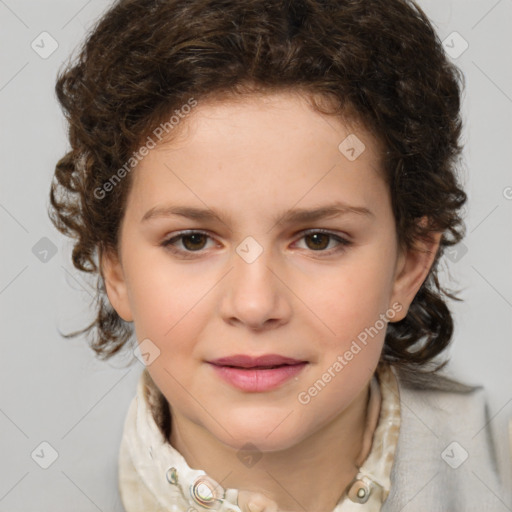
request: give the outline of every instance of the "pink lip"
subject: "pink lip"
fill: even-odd
[[[221,366],[234,366],[246,368],[251,368],[265,366],[274,366],[286,364],[292,365],[306,362],[276,354],[270,354],[254,357],[241,354],[228,357],[225,357],[207,362]]]
[[[241,355],[209,361],[217,375],[235,387],[248,392],[261,392],[270,390],[276,388],[302,371],[308,362],[271,354],[254,358],[253,357]],[[270,366],[276,366],[276,368],[267,368]]]

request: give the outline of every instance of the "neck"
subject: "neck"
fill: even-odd
[[[342,495],[357,473],[358,467],[366,457],[371,447],[371,438],[375,425],[370,426],[371,432],[365,431],[370,387],[369,383],[347,408],[312,434],[297,444],[284,450],[263,453],[260,460],[249,467],[241,462],[238,450],[221,443],[200,425],[192,422],[173,410],[170,444],[182,454],[190,467],[203,470],[225,488],[236,488],[263,494],[276,503],[280,510],[307,510],[311,512],[329,512],[333,510]]]

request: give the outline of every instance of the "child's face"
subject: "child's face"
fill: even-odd
[[[200,104],[185,119],[186,129],[177,141],[152,149],[133,172],[133,183],[121,229],[121,266],[115,262],[104,267],[109,299],[123,319],[134,322],[138,342],[149,338],[161,353],[149,366],[150,374],[173,408],[173,416],[198,425],[226,444],[238,448],[250,441],[262,450],[285,449],[308,437],[344,411],[365,389],[378,363],[385,335],[384,314],[394,322],[404,317],[410,302],[427,274],[433,256],[414,256],[399,253],[388,189],[380,174],[376,142],[362,129],[349,130],[343,123],[312,111],[300,97],[281,93],[264,99],[252,97],[237,103]],[[276,354],[306,362],[292,377],[271,388],[242,388],[223,379],[208,361],[239,354],[254,356]],[[325,208],[336,203],[367,209],[369,213],[347,213],[320,219],[276,223],[288,210]],[[192,219],[177,215],[144,217],[152,208],[188,207],[214,211],[222,218]],[[337,146],[352,132],[367,146],[353,162]],[[171,247],[161,245],[185,230],[198,230],[209,235],[177,239]],[[333,236],[305,235],[304,230],[326,230]],[[348,240],[351,245],[341,245],[334,236]]]

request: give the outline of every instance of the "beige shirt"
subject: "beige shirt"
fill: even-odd
[[[156,423],[146,399],[145,386],[147,376],[145,368],[138,383],[136,395],[131,403],[126,417],[119,455],[119,490],[126,512],[191,512],[207,510],[250,512],[247,506],[253,493],[222,487],[203,471],[192,469],[181,454],[168,442]],[[400,427],[400,405],[397,379],[393,368],[385,363],[381,363],[371,381],[367,418],[368,418],[365,457],[356,478],[341,496],[332,512],[378,512],[389,493],[391,484],[390,478]],[[279,510],[268,501],[267,508],[259,508],[258,511]]]

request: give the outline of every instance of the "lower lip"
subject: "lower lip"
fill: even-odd
[[[225,366],[211,365],[220,377],[235,387],[244,391],[251,392],[262,392],[274,389],[293,377],[297,376],[304,368],[309,363],[302,363],[294,365],[285,365],[272,369],[242,369]]]

